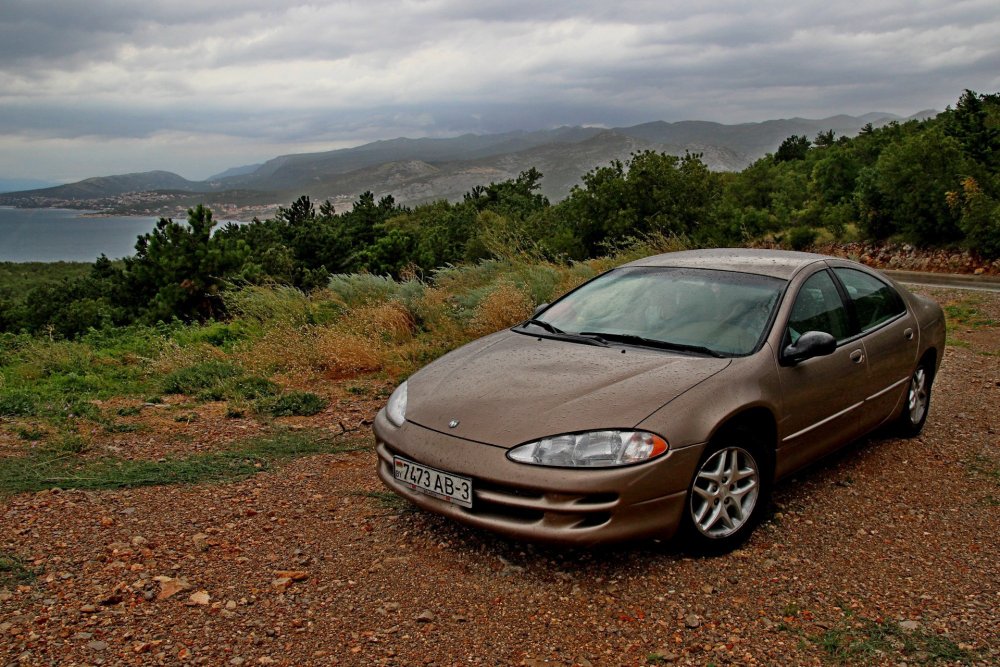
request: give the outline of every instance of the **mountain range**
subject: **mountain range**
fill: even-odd
[[[871,113],[860,116],[838,115],[821,119],[796,118],[730,125],[704,121],[655,122],[620,128],[574,127],[480,135],[470,134],[449,138],[391,139],[340,150],[279,156],[260,164],[234,167],[202,181],[191,181],[171,172],[157,171],[90,178],[75,183],[0,194],[0,204],[23,206],[74,206],[119,212],[154,213],[180,210],[199,202],[238,214],[241,207],[264,208],[285,204],[304,194],[318,201],[331,200],[340,211],[367,189],[379,197],[391,193],[399,203],[417,204],[441,198],[456,199],[473,187],[512,178],[533,166],[543,173],[542,192],[554,201],[565,197],[585,172],[614,160],[625,160],[634,152],[649,149],[675,154],[698,153],[711,170],[738,171],[776,148],[790,135],[812,136],[831,129],[838,136],[854,136],[866,123],[878,127],[890,122],[927,118],[937,113],[929,110],[904,118],[888,113]]]

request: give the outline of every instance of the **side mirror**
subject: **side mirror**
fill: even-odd
[[[537,306],[534,310],[532,314],[532,318],[534,318],[550,305],[547,303],[542,303]]]
[[[836,350],[837,344],[835,338],[829,333],[817,331],[809,331],[802,334],[796,342],[783,348],[781,361],[782,365],[791,366],[811,358],[832,354]]]

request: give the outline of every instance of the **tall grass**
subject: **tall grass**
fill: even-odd
[[[154,401],[162,394],[182,394],[198,401],[231,401],[231,414],[279,415],[312,413],[332,395],[330,385],[368,376],[395,381],[450,350],[478,337],[525,320],[538,304],[550,301],[614,265],[650,254],[683,248],[683,239],[654,236],[623,241],[609,257],[577,263],[555,263],[513,248],[478,263],[441,268],[422,281],[413,275],[400,280],[366,274],[332,276],[326,288],[307,294],[288,286],[244,286],[224,294],[230,321],[186,325],[179,322],[93,331],[73,342],[10,334],[0,335],[0,435],[25,441],[22,433],[55,439],[74,436],[90,421],[90,431],[117,428],[113,413],[103,414],[100,402],[113,398]],[[314,391],[318,399],[307,405],[289,392]]]

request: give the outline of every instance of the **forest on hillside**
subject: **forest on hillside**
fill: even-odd
[[[325,288],[334,274],[362,273],[423,278],[444,267],[522,253],[546,262],[566,263],[605,255],[632,242],[653,237],[671,238],[682,247],[739,246],[762,241],[800,250],[818,241],[865,239],[906,241],[920,247],[967,247],[985,258],[1000,258],[1000,95],[965,91],[954,106],[932,119],[864,128],[856,138],[836,137],[832,131],[787,138],[777,150],[737,173],[711,172],[696,153],[680,157],[649,151],[588,171],[566,199],[554,204],[538,192],[542,174],[531,168],[512,180],[475,187],[458,202],[440,201],[410,208],[398,205],[391,196],[361,195],[350,210],[337,213],[328,201],[318,205],[303,196],[269,219],[216,227],[208,207],[192,207],[185,222],[162,218],[151,233],[138,237],[134,254],[118,263],[99,257],[87,273],[26,289],[0,286],[0,331],[67,337],[112,326],[225,318],[224,291],[235,286],[278,285],[309,291]]]

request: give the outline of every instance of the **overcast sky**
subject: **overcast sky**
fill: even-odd
[[[192,179],[288,153],[327,150],[393,137],[447,136],[581,124],[620,126],[655,120],[707,119],[727,123],[885,111],[905,115],[954,103],[965,87],[982,92],[1000,92],[1000,3],[996,0],[740,1],[720,2],[509,0],[342,0],[0,0],[0,176],[68,181],[96,175],[166,169]]]

